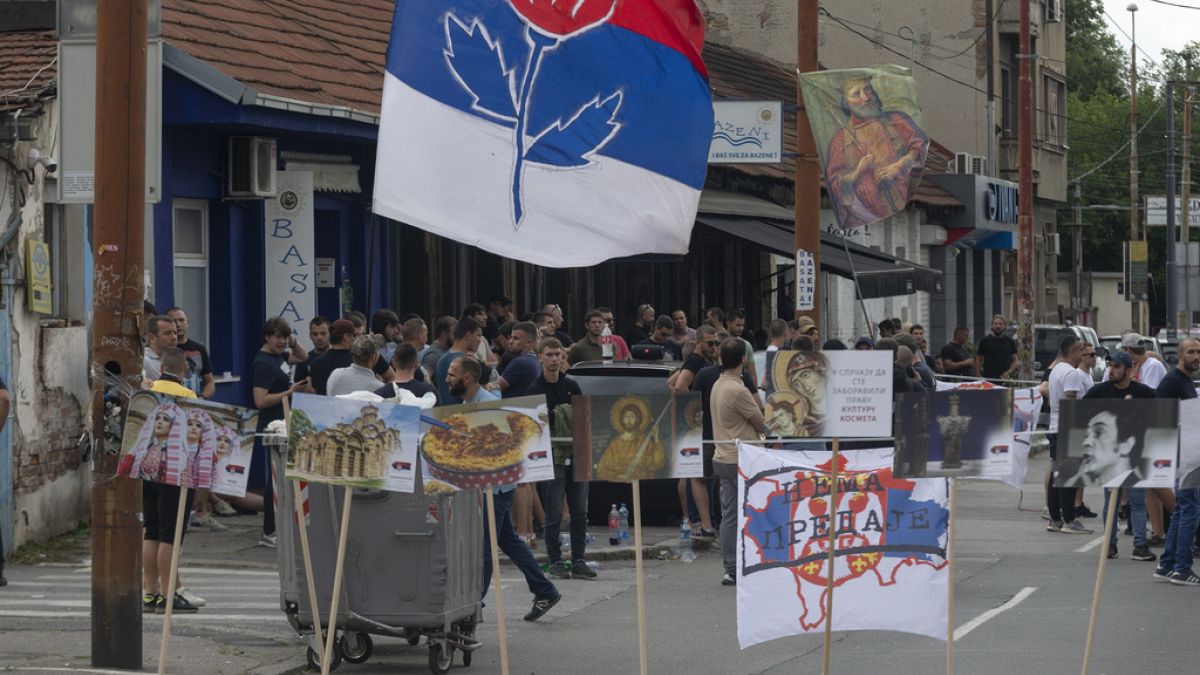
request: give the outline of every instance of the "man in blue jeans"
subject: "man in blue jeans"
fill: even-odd
[[[1157,579],[1183,586],[1200,586],[1200,578],[1192,570],[1192,543],[1196,534],[1198,510],[1200,506],[1200,488],[1181,488],[1176,491],[1177,505],[1169,526],[1162,555],[1153,576]],[[1178,366],[1166,375],[1157,388],[1158,398],[1190,399],[1198,396],[1191,377],[1200,367],[1200,339],[1186,338],[1180,342],[1178,349],[1179,359]]]
[[[526,579],[529,589],[534,595],[532,608],[523,618],[527,621],[535,621],[549,611],[562,598],[555,586],[546,578],[527,545],[520,539],[515,530],[511,516],[514,485],[493,488],[498,546],[522,572]],[[486,517],[484,523],[484,595],[490,586],[493,565],[488,525]]]

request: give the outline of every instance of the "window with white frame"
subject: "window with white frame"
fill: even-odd
[[[189,199],[173,199],[174,303],[185,311],[189,320],[188,336],[192,339],[207,345],[209,341],[208,235],[208,204],[205,200]]]

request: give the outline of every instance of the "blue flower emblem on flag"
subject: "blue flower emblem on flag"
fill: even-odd
[[[507,58],[502,46],[479,18],[464,23],[451,11],[445,15],[445,61],[459,85],[472,97],[475,110],[513,129],[516,149],[512,174],[512,210],[514,231],[519,229],[525,213],[522,182],[525,165],[529,163],[568,169],[591,165],[590,156],[602,148],[620,131],[621,125],[615,119],[625,96],[620,89],[599,93],[580,107],[561,111],[556,120],[544,128],[531,132],[528,125],[541,64],[562,42],[607,22],[618,0],[512,0],[512,8],[526,23],[524,40],[529,49],[517,59]],[[509,64],[521,60],[521,67]]]

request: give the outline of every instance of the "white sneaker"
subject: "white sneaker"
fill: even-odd
[[[201,607],[206,605],[206,600],[203,598],[195,594],[185,587],[182,587],[177,590],[177,594],[188,602],[196,606]]]
[[[211,514],[205,514],[201,516],[192,515],[190,527],[194,529],[202,529],[219,532],[229,530],[227,526],[213,518]]]
[[[270,548],[277,548],[277,534],[269,534],[262,533],[258,541],[258,545]]]
[[[223,500],[214,496],[212,503],[213,512],[218,516],[226,517],[237,515],[237,510]]]

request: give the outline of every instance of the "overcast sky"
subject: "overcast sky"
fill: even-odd
[[[1200,31],[1195,30],[1200,24],[1200,9],[1193,10],[1165,5],[1148,0],[1136,0],[1137,7],[1136,36],[1139,47],[1139,64],[1149,54],[1156,64],[1162,62],[1162,49],[1179,50],[1190,41],[1200,41]],[[1118,43],[1128,49],[1130,42],[1125,33],[1131,32],[1131,16],[1127,9],[1130,0],[1102,0],[1108,16],[1109,30],[1117,37]],[[1200,8],[1200,0],[1168,0],[1180,4],[1189,4]],[[1115,19],[1119,29],[1113,25]]]

